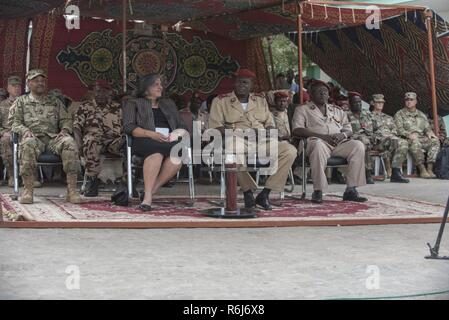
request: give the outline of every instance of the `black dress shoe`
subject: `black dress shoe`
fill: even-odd
[[[248,192],[244,192],[244,200],[245,208],[247,209],[251,209],[255,208],[256,205],[253,193],[252,191],[246,191]]]
[[[272,207],[269,201],[269,197],[267,193],[261,192],[256,198],[255,200],[256,204],[265,210],[272,210]]]
[[[323,202],[323,198],[322,191],[318,190],[317,190],[312,193],[312,197],[311,202],[317,204],[321,204]]]
[[[151,205],[147,205],[147,204],[142,203],[138,206],[138,210],[139,209],[144,212],[147,212],[152,210],[152,209]]]
[[[86,188],[84,192],[84,197],[97,197],[98,195],[99,180],[95,177],[88,177],[87,179],[87,183]]]
[[[408,183],[411,181],[408,179],[404,178],[399,168],[392,168],[392,174],[390,178],[390,182],[397,183]]]
[[[357,191],[345,191],[343,195],[343,201],[360,202],[364,202],[368,201],[368,199],[364,197],[360,197]]]

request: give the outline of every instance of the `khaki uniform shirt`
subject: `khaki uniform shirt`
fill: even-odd
[[[244,110],[241,103],[236,96],[234,92],[233,93],[221,95],[214,99],[212,105],[209,118],[209,128],[216,128],[225,126],[226,128],[245,129],[264,129],[268,127],[275,127],[274,121],[266,100],[262,95],[256,94],[250,94],[246,110]]]
[[[346,112],[331,104],[326,104],[326,115],[323,115],[318,107],[313,102],[309,102],[296,108],[295,111],[292,122],[292,130],[299,128],[305,128],[313,130],[316,134],[331,135],[341,133],[352,133],[352,128],[347,116]]]
[[[280,138],[283,137],[291,137],[290,125],[289,122],[288,115],[287,111],[279,111],[273,110],[272,113],[276,129],[278,129],[278,135]]]

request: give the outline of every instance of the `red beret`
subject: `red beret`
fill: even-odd
[[[354,97],[358,97],[362,98],[362,95],[360,93],[356,92],[348,92],[349,99],[350,98]]]
[[[313,81],[312,79],[310,86],[311,88],[321,85],[325,86],[330,92],[330,88],[329,84],[323,81],[314,79]]]
[[[308,92],[304,91],[303,92],[303,98],[304,102],[306,102],[310,101],[310,96]]]
[[[274,93],[274,97],[277,98],[288,98],[289,96],[287,92],[283,91],[278,91]]]
[[[107,90],[111,90],[112,88],[110,84],[106,81],[101,79],[99,79],[95,81],[94,86],[99,86],[99,87]]]
[[[248,69],[242,68],[243,69],[239,69],[239,70],[235,75],[236,78],[248,78],[252,79],[257,77],[256,76],[255,73]]]

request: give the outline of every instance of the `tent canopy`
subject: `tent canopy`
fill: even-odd
[[[140,20],[148,23],[172,26],[176,24],[183,27],[216,34],[237,40],[246,39],[296,31],[296,21],[298,13],[298,1],[286,0],[201,0],[195,1],[173,0],[126,0],[127,17],[131,20]],[[54,14],[63,14],[67,5],[73,4],[79,7],[81,16],[118,20],[122,19],[123,5],[123,0],[79,0],[75,1],[49,0],[42,1],[34,0],[25,0],[19,2],[15,0],[3,0],[1,6],[0,19],[6,19],[24,17],[30,17],[40,13],[50,12]],[[302,15],[305,31],[312,31],[332,29],[337,29],[365,24],[367,19],[372,13],[366,11],[366,7],[348,6],[343,1],[341,6],[334,2],[312,1],[304,1]],[[393,7],[386,5],[381,5],[381,20],[388,19],[403,14],[406,7]],[[413,7],[418,11],[423,7]]]

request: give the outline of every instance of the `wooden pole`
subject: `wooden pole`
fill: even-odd
[[[276,89],[275,87],[276,83],[275,82],[276,78],[274,64],[272,49],[271,42],[272,44],[272,39],[271,37],[267,37],[268,49],[269,56],[271,68],[272,84],[272,89]]]
[[[303,80],[303,62],[302,55],[303,57],[302,38],[302,34],[303,28],[302,23],[302,4],[299,4],[297,20],[297,37],[298,59],[298,66],[299,88],[299,99],[301,106],[304,102],[304,93],[303,89],[304,85]]]
[[[123,79],[122,77],[123,83],[123,91],[126,92],[127,90],[127,79],[126,52],[127,32],[127,2],[126,0],[122,0],[122,35],[123,33],[122,40],[122,53],[123,59],[122,63],[123,71]]]
[[[427,31],[428,29],[428,35],[429,57],[429,66],[431,86],[432,108],[433,118],[435,129],[435,134],[439,137],[439,129],[438,116],[437,103],[436,84],[435,69],[433,44],[432,23],[433,12],[429,9],[425,11]]]

